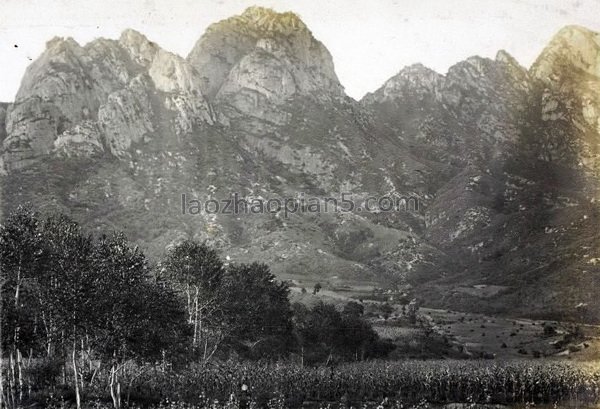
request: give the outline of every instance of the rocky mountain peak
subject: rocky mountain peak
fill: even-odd
[[[440,74],[420,63],[417,63],[403,68],[400,72],[386,81],[382,87],[375,92],[367,94],[363,99],[363,103],[369,104],[377,101],[381,103],[387,100],[403,99],[418,95],[422,96],[435,94],[443,82],[444,77]]]
[[[73,38],[55,37],[46,43],[46,49],[38,59],[28,67],[19,89],[15,98],[15,103],[34,95],[44,98],[49,96],[44,87],[38,87],[39,83],[46,82],[46,77],[57,72],[57,69],[53,67],[59,64],[64,64],[72,66],[76,68],[80,66],[83,49]],[[54,86],[60,86],[55,83]]]
[[[4,139],[0,165],[6,171],[25,168],[50,155],[88,157],[102,155],[106,152],[118,157],[128,157],[132,144],[150,141],[158,132],[167,140],[173,140],[169,136],[187,134],[203,123],[213,123],[214,113],[200,92],[201,80],[197,72],[185,59],[162,49],[137,31],[125,30],[118,41],[100,38],[82,46],[70,38],[55,38],[47,43],[47,49],[27,70],[14,104],[6,113],[6,135]]]
[[[505,287],[523,283],[514,279],[566,248],[544,220],[537,222],[537,216],[548,214],[557,229],[570,228],[559,206],[569,207],[568,217],[599,212],[571,182],[579,163],[600,163],[597,140],[600,133],[600,82],[598,74],[599,35],[579,27],[567,27],[556,36],[529,73],[506,51],[499,51],[495,59],[472,57],[453,66],[444,76],[418,63],[404,68],[359,103],[345,97],[329,53],[297,15],[253,6],[241,14],[211,25],[186,59],[162,49],[136,30],[125,30],[119,40],[99,39],[83,46],[68,37],[50,40],[46,51],[28,69],[14,104],[0,104],[0,181],[5,211],[10,205],[23,202],[42,203],[67,211],[93,229],[117,225],[156,255],[181,238],[210,240],[237,263],[256,257],[273,265],[274,271],[302,275],[337,274],[358,279],[382,277],[405,280],[439,299],[428,284],[447,286],[456,272],[473,285],[494,282]],[[179,215],[178,199],[184,191],[197,198],[225,198],[234,191],[253,197],[289,197],[303,191],[321,197],[342,191],[351,192],[357,201],[374,194],[414,194],[424,201],[423,213],[289,215],[284,218],[270,214],[234,218],[219,214]],[[542,173],[530,174],[529,162],[537,167],[542,160],[550,175],[568,170],[569,189],[550,191]],[[559,269],[546,268],[550,279],[567,277]],[[568,155],[574,148],[582,152],[574,167]],[[507,290],[498,301],[508,306],[512,299]],[[592,222],[588,236],[581,236],[582,242],[597,236]],[[544,246],[528,243],[537,231]],[[530,72],[547,81],[534,82]],[[448,295],[455,288],[441,287]]]
[[[144,66],[148,66],[154,58],[160,47],[156,44],[147,39],[147,37],[135,30],[131,29],[126,29],[121,35],[119,41],[120,45],[126,49],[136,63]]]
[[[50,40],[46,42],[46,51],[48,52],[59,53],[71,48],[80,48],[80,45],[71,37],[65,37],[55,36]]]
[[[516,59],[510,54],[505,50],[499,50],[496,55],[495,57],[495,61],[504,63],[506,64],[520,66],[520,65]]]
[[[284,34],[289,34],[296,30],[307,30],[307,27],[297,14],[290,12],[279,13],[270,8],[253,6],[246,9],[239,17],[240,23],[252,25],[256,29],[265,32],[276,32]]]
[[[273,10],[259,7],[251,7],[239,16],[235,16],[211,25],[206,32],[198,41],[186,59],[202,76],[202,91],[210,99],[214,99],[221,90],[221,96],[241,93],[252,94],[259,98],[280,102],[295,94],[311,95],[315,93],[343,96],[343,89],[335,73],[332,58],[328,50],[312,34],[296,14],[290,12],[280,13]],[[247,81],[246,74],[254,80]]]
[[[600,78],[600,34],[580,26],[571,25],[563,28],[554,36],[548,45],[540,55],[531,68],[532,75],[543,80],[551,80],[556,79],[556,76],[569,76],[580,72]]]

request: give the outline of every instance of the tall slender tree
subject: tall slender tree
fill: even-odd
[[[193,329],[192,346],[205,359],[209,358],[219,345],[222,339],[222,327],[218,324],[222,321],[217,318],[221,313],[223,300],[221,292],[224,269],[224,265],[217,252],[204,243],[200,243],[190,240],[186,240],[173,248],[167,255],[161,267],[164,276],[170,281],[185,300],[187,306],[188,320]]]

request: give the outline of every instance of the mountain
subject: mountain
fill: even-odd
[[[201,74],[203,81],[203,92],[211,99],[224,99],[233,92],[243,90],[249,94],[253,93],[259,96],[285,98],[294,94],[320,93],[338,96],[343,96],[343,89],[336,75],[330,53],[313,35],[297,15],[291,12],[279,13],[272,10],[259,7],[250,7],[242,15],[233,17],[210,26],[191,51],[187,59]]]
[[[419,64],[407,67],[390,79],[378,90],[365,96],[361,103],[374,111],[378,122],[388,127],[416,153],[446,163],[460,169],[470,164],[490,160],[505,152],[505,143],[515,140],[517,132],[515,128],[516,115],[523,110],[529,86],[528,72],[505,52],[501,51],[495,61],[479,57],[472,57],[451,67],[445,77]]]
[[[597,276],[595,246],[597,239],[597,155],[598,131],[595,127],[598,72],[593,66],[594,56],[598,56],[597,35],[581,28],[566,27],[557,34],[528,71],[520,67],[512,57],[501,50],[494,61],[477,57],[470,58],[450,68],[446,77],[420,66],[407,67],[360,102],[377,115],[382,126],[408,143],[412,151],[435,161],[451,164],[455,170],[448,182],[438,190],[427,211],[426,240],[461,262],[461,266],[451,275],[423,286],[424,296],[439,306],[534,315],[575,316],[596,319],[597,312],[575,310],[576,305],[592,304]],[[478,291],[485,286],[496,289]]]
[[[91,231],[123,230],[156,261],[168,247],[185,238],[209,241],[231,262],[264,261],[281,277],[305,281],[374,283],[409,288],[428,305],[503,313],[581,318],[577,304],[591,303],[596,276],[596,195],[598,123],[598,35],[578,27],[567,27],[556,35],[529,71],[503,50],[493,60],[474,56],[453,66],[444,76],[418,64],[405,68],[359,102],[347,97],[337,77],[331,55],[297,15],[252,6],[242,14],[211,25],[186,58],[168,52],[136,31],[126,30],[118,40],[99,39],[81,47],[73,39],[56,38],[48,42],[46,50],[28,69],[13,104],[0,105],[2,215],[26,201],[43,210],[67,212]],[[223,201],[235,195],[246,200],[314,199],[323,211],[330,198],[351,197],[359,208],[372,196],[419,198],[419,211],[374,212],[336,210],[307,213],[308,201],[293,214],[282,209],[260,214],[223,214],[205,208],[195,212],[190,206],[194,199]]]

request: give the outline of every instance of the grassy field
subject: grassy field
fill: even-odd
[[[379,308],[384,302],[368,298],[373,292],[373,286],[362,286],[356,287],[351,284],[337,284],[331,289],[327,287],[312,295],[312,287],[316,282],[308,281],[304,283],[307,293],[301,293],[301,287],[291,286],[291,300],[311,305],[320,301],[336,304],[340,307],[352,300],[362,299],[365,306],[365,311],[380,336],[397,341],[398,348],[406,350],[411,344],[420,343],[429,344],[433,349],[432,354],[400,354],[396,357],[429,358],[481,358],[502,360],[522,358],[527,358],[591,362],[600,360],[600,327],[596,326],[566,322],[534,320],[525,318],[490,316],[474,313],[434,309],[423,307],[419,308],[419,315],[429,331],[425,331],[422,325],[409,324],[399,304],[388,302],[393,308],[393,312],[385,319]],[[445,349],[439,345],[440,341],[448,345]]]

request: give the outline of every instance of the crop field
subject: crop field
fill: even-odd
[[[290,364],[250,365],[223,363],[206,367],[194,366],[176,374],[166,372],[156,373],[136,382],[137,388],[159,400],[202,406],[218,404],[235,406],[236,393],[243,382],[249,385],[253,402],[258,407],[301,407],[311,402],[316,406],[331,404],[359,407],[379,407],[402,407],[398,405],[441,405],[458,402],[476,404],[527,405],[560,405],[568,403],[581,407],[598,403],[600,396],[600,372],[594,365],[550,362],[537,360],[517,360],[498,363],[487,361],[454,361],[450,360],[408,361],[393,362],[378,361],[350,363],[332,367],[302,367]]]

